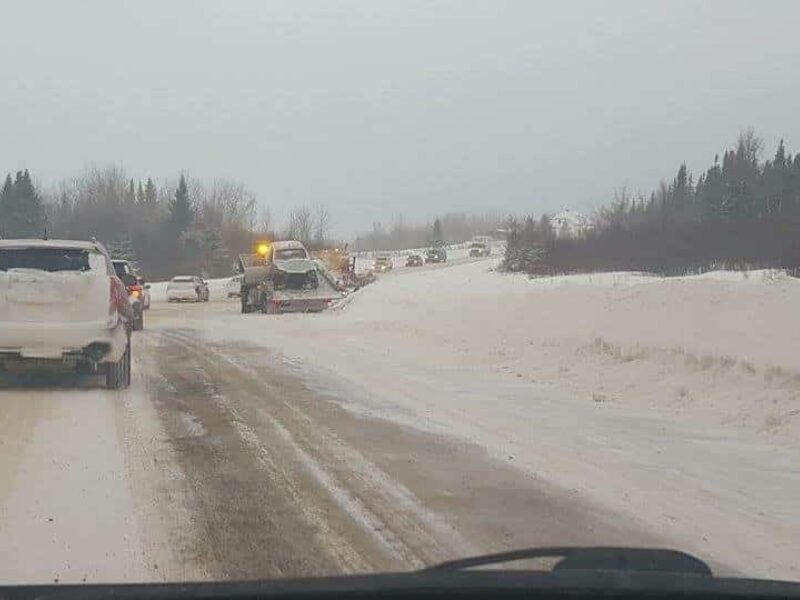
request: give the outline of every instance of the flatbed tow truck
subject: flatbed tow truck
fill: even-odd
[[[241,313],[260,312],[270,314],[289,312],[321,312],[343,297],[335,280],[330,273],[313,260],[302,243],[298,241],[279,241],[271,243],[261,241],[256,245],[254,253],[239,256],[239,270],[242,274],[241,293]]]

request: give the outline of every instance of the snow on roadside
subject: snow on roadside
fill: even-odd
[[[682,548],[730,565],[748,575],[800,577],[792,557],[800,553],[800,509],[794,500],[800,493],[796,470],[800,420],[800,378],[796,357],[800,355],[800,328],[793,326],[800,301],[800,281],[768,272],[722,273],[667,279],[624,272],[535,279],[493,272],[497,258],[437,269],[397,272],[358,292],[343,310],[326,314],[243,318],[232,311],[218,320],[196,321],[211,341],[238,339],[264,345],[307,373],[310,381],[328,381],[329,391],[350,409],[460,438],[484,447],[491,455],[563,487],[566,491],[615,510]]]

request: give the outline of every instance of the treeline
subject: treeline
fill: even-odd
[[[89,167],[79,177],[60,182],[51,192],[41,193],[32,182],[28,170],[7,177],[0,193],[0,236],[8,238],[41,237],[76,239],[96,238],[105,244],[113,256],[134,261],[148,278],[155,279],[165,278],[180,273],[205,273],[211,276],[227,276],[237,255],[248,251],[256,237],[300,239],[311,244],[324,245],[330,229],[330,217],[324,205],[313,209],[302,207],[290,212],[285,228],[280,233],[267,209],[257,210],[256,198],[241,183],[222,179],[207,183],[181,175],[177,180],[156,184],[152,178],[137,180],[130,178],[120,166]]]
[[[354,249],[364,251],[389,250],[404,250],[466,241],[477,235],[493,235],[503,226],[504,220],[502,216],[490,214],[480,215],[467,215],[463,213],[447,213],[426,224],[408,224],[402,215],[396,216],[388,227],[384,227],[382,223],[375,223],[371,232],[357,236],[354,242]]]
[[[792,156],[781,141],[771,159],[760,161],[762,142],[751,130],[740,135],[736,145],[715,158],[713,165],[695,180],[683,163],[673,180],[661,182],[649,196],[632,197],[625,191],[619,192],[611,203],[597,212],[593,229],[576,238],[555,237],[547,220],[511,219],[507,222],[508,240],[505,267],[532,273],[554,274],[584,271],[632,270],[668,274],[680,274],[718,268],[785,268],[794,272],[800,271],[800,153]]]

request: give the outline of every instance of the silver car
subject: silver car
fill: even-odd
[[[209,301],[210,294],[208,284],[199,276],[176,276],[171,279],[167,286],[167,298],[168,302],[181,302],[185,301],[200,302],[205,302]]]

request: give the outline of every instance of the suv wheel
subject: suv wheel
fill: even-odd
[[[131,351],[130,342],[129,340],[122,358],[117,363],[106,363],[106,387],[109,389],[120,389],[126,387],[130,384],[131,374]]]
[[[144,318],[143,309],[140,309],[138,313],[139,314],[135,314],[132,326],[133,331],[139,331],[144,329]]]

